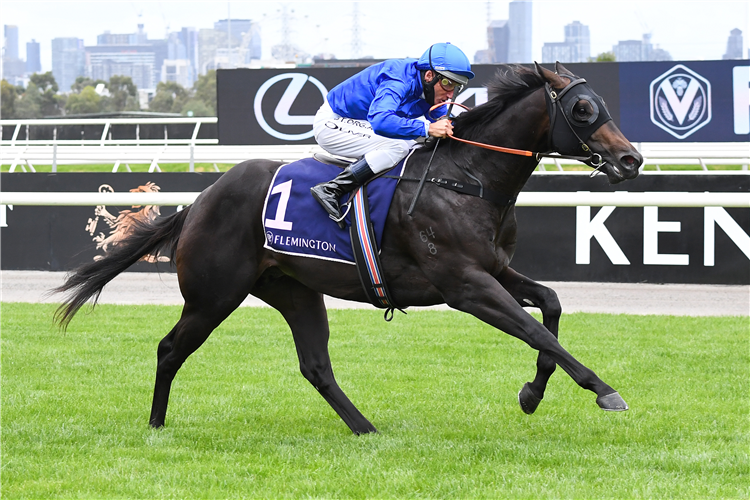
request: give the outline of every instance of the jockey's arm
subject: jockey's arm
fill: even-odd
[[[404,100],[405,91],[398,84],[381,84],[378,89],[374,99],[369,107],[367,120],[372,126],[375,133],[382,136],[391,138],[411,140],[428,136],[428,124],[420,119],[405,118],[396,113],[401,107]]]

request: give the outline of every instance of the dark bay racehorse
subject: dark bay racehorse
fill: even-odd
[[[72,272],[56,291],[69,293],[56,318],[65,327],[85,301],[97,298],[105,285],[146,253],[171,250],[185,303],[180,320],[158,345],[158,362],[150,424],[154,427],[164,426],[171,383],[183,363],[250,293],[280,311],[292,330],[302,374],[315,387],[355,434],[375,432],[375,428],[355,407],[335,382],[328,352],[329,327],[322,294],[366,303],[367,299],[354,266],[329,261],[285,255],[264,248],[265,237],[261,214],[269,183],[281,163],[255,159],[234,166],[184,210],[149,225],[143,225],[102,260],[87,264]],[[417,182],[401,181],[397,187],[387,220],[380,250],[384,274],[395,302],[403,307],[445,303],[518,338],[539,351],[536,378],[523,386],[518,398],[523,411],[532,414],[543,397],[548,380],[558,364],[578,385],[595,393],[601,409],[615,411],[628,409],[620,395],[557,343],[561,307],[555,292],[514,271],[509,265],[516,246],[516,221],[514,204],[494,202],[427,184],[411,216],[406,213],[417,190]],[[455,136],[470,140],[531,151],[557,151],[580,156],[583,141],[593,152],[586,161],[607,175],[611,184],[636,177],[643,159],[612,122],[603,102],[584,81],[558,65],[556,73],[537,66],[536,70],[514,67],[499,74],[489,88],[492,100],[455,118]],[[514,200],[537,165],[539,158],[498,153],[444,138],[435,152],[429,175],[481,186]],[[419,178],[433,151],[429,147],[414,153],[403,176]],[[522,308],[531,304],[542,310],[543,325]],[[422,239],[427,228],[432,228],[428,246]]]

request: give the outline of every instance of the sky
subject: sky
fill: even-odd
[[[417,58],[434,42],[451,42],[463,50],[472,61],[476,51],[487,48],[486,29],[489,8],[491,19],[508,19],[508,1],[441,0],[315,1],[280,2],[266,1],[200,1],[38,0],[0,0],[0,19],[3,24],[19,26],[19,56],[24,59],[26,43],[34,39],[40,43],[43,72],[51,70],[51,39],[58,37],[79,37],[88,45],[95,45],[97,35],[107,30],[113,33],[133,33],[141,21],[150,39],[163,38],[168,31],[177,31],[183,27],[212,28],[215,21],[229,17],[256,20],[261,24],[263,58],[270,58],[271,47],[282,40],[282,7],[287,6],[291,42],[309,54],[332,53],[339,58],[352,58],[352,27],[356,3],[362,54],[379,59],[407,57]],[[541,62],[542,45],[546,42],[563,42],[564,26],[577,20],[590,27],[592,56],[609,51],[620,40],[641,39],[644,33],[651,33],[653,44],[670,52],[674,60],[705,60],[722,59],[731,29],[738,28],[743,32],[745,58],[750,40],[750,0],[648,0],[533,0],[532,57]]]

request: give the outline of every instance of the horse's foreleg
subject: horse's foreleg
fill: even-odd
[[[500,283],[522,307],[532,306],[540,309],[543,316],[543,325],[557,338],[562,309],[556,293],[550,288],[544,286],[524,276],[509,267],[497,278]],[[548,356],[540,351],[537,360],[537,371],[533,382],[526,383],[519,393],[519,403],[523,411],[528,414],[533,414],[544,395],[547,384],[556,367],[556,363]]]
[[[466,267],[464,275],[456,277],[441,277],[438,283],[433,282],[442,292],[447,304],[456,309],[466,312],[491,325],[525,342],[533,348],[546,355],[566,372],[580,386],[597,394],[597,402],[602,409],[616,411],[626,410],[627,406],[614,389],[605,383],[591,370],[578,361],[560,345],[556,337],[544,326],[527,313],[508,291],[503,288],[498,281],[481,269]]]
[[[326,310],[322,295],[286,275],[270,280],[263,280],[252,290],[252,294],[262,299],[281,313],[291,328],[302,373],[356,435],[375,432],[375,428],[361,413],[348,398],[338,385],[333,375],[328,349],[329,329]]]

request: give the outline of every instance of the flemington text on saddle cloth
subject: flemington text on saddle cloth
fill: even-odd
[[[266,240],[264,247],[277,252],[292,255],[315,258],[351,264],[355,263],[349,231],[350,217],[346,216],[347,229],[340,229],[336,223],[329,218],[327,213],[310,194],[310,187],[332,179],[342,171],[339,167],[323,163],[310,157],[283,166],[278,169],[270,186],[265,200],[262,216]],[[398,180],[392,178],[380,177],[368,183],[367,188],[371,219],[379,248],[381,243],[386,218]],[[402,175],[406,160],[385,175]],[[341,202],[348,201],[348,193]]]

